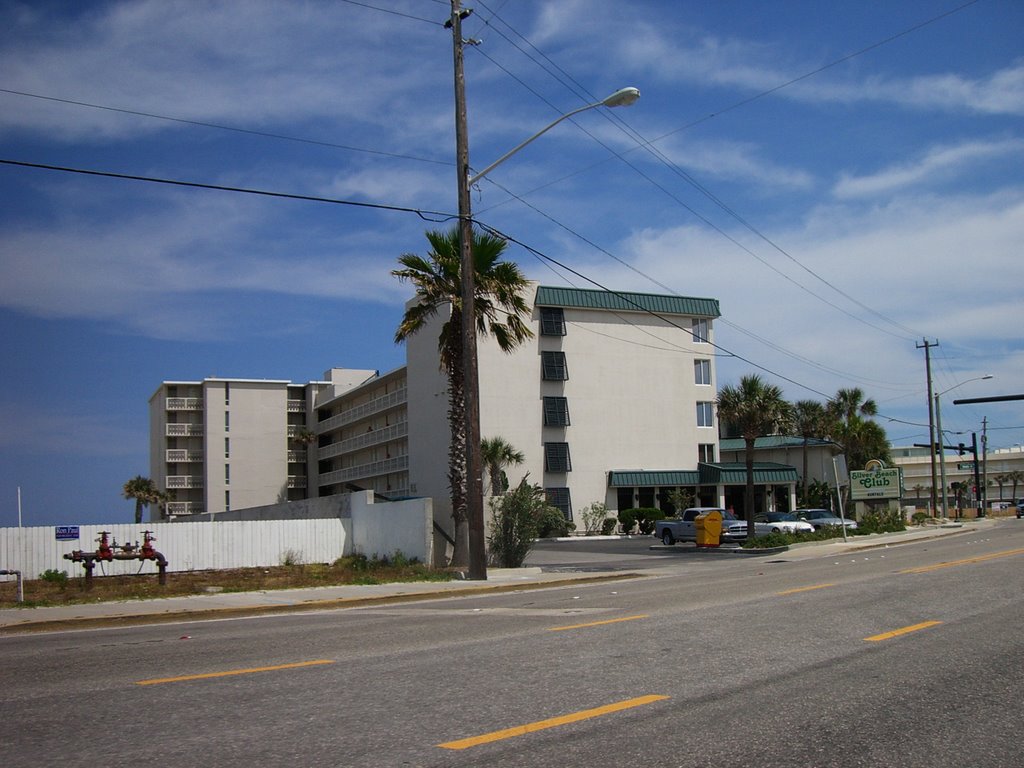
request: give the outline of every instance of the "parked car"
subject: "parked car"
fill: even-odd
[[[666,545],[671,545],[678,541],[696,541],[696,520],[697,516],[713,511],[719,512],[722,516],[722,527],[720,535],[720,542],[736,542],[744,540],[747,534],[746,523],[737,519],[730,511],[716,507],[696,507],[686,509],[679,516],[656,521],[654,536],[662,541]]]
[[[824,509],[797,509],[794,514],[799,518],[804,520],[812,525],[815,530],[830,526],[836,526],[845,525],[847,530],[854,530],[858,527],[856,521],[848,519],[836,517],[834,513],[830,510]]]
[[[1019,519],[1024,517],[1024,498],[1022,498],[1017,500],[1016,505],[1016,517]]]
[[[765,533],[789,533],[793,534],[815,531],[814,525],[806,520],[802,520],[794,513],[770,512],[764,515],[755,516],[755,525],[758,535],[765,535]]]

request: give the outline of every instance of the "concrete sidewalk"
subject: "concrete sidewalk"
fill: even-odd
[[[206,594],[157,599],[70,605],[66,606],[0,609],[0,636],[36,632],[263,615],[308,610],[321,610],[550,587],[562,585],[637,578],[655,572],[589,571],[563,571],[546,573],[538,566],[516,569],[488,569],[487,581],[420,582],[337,586],[268,591]],[[915,528],[899,533],[849,537],[846,543],[841,539],[792,545],[787,551],[804,556],[830,556],[841,553],[891,546],[977,530],[991,525],[993,520],[983,519],[959,524]],[[743,550],[730,547],[700,551],[709,556],[738,556],[777,555],[781,550]]]

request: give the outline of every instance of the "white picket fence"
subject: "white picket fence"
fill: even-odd
[[[25,579],[34,579],[47,570],[65,571],[71,578],[85,575],[83,566],[62,557],[73,550],[96,551],[101,531],[108,531],[110,546],[143,543],[143,531],[148,530],[156,537],[152,546],[168,560],[168,571],[182,571],[279,565],[286,562],[329,563],[351,551],[351,520],[334,518],[323,519],[130,524],[78,526],[79,539],[75,540],[56,540],[56,527],[0,528],[0,569],[19,570]],[[94,576],[158,572],[155,561],[115,560],[98,564]]]

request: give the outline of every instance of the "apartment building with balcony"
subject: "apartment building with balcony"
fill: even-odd
[[[702,503],[723,504],[725,489],[720,473],[710,471],[720,453],[714,404],[717,391],[712,327],[720,312],[715,299],[549,287],[530,284],[532,339],[510,354],[503,353],[492,339],[481,338],[478,345],[481,434],[503,438],[525,454],[524,464],[506,469],[511,485],[525,476],[545,489],[549,501],[572,519],[585,506],[598,501],[613,510],[631,506],[662,506],[669,490],[686,484]],[[406,365],[390,372],[335,368],[311,383],[218,378],[163,382],[150,400],[152,478],[169,496],[165,514],[177,518],[369,489],[384,497],[431,496],[439,524],[449,520],[447,381],[439,366],[438,337],[443,320],[440,316],[406,342]]]

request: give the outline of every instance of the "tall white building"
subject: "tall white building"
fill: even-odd
[[[664,506],[668,490],[686,486],[703,504],[723,504],[735,472],[720,463],[715,408],[717,389],[713,334],[720,307],[715,299],[529,286],[533,338],[511,353],[503,353],[493,339],[481,338],[478,345],[481,436],[503,438],[526,456],[523,464],[505,469],[513,486],[525,475],[545,489],[549,501],[573,519],[584,506],[601,501],[611,510],[640,506]],[[407,341],[407,366],[382,374],[372,370],[331,369],[322,380],[305,383],[213,378],[195,382],[164,382],[151,399],[151,478],[172,498],[165,511],[171,516],[202,514],[367,489],[385,497],[430,496],[439,524],[449,520],[447,382],[439,366],[438,341],[442,316]],[[795,484],[795,471],[791,470],[772,477],[774,483]]]

